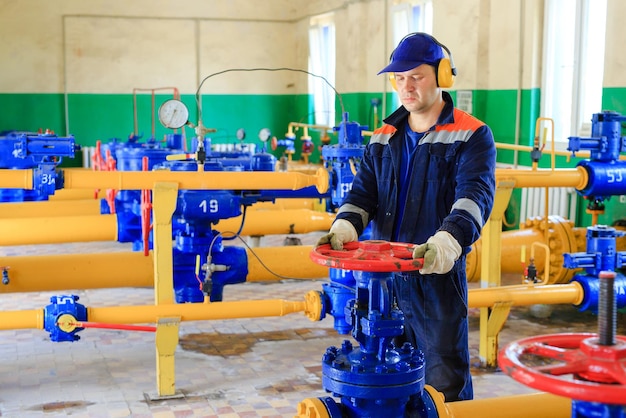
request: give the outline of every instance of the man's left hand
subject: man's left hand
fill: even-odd
[[[413,258],[424,258],[423,268],[419,270],[421,274],[444,274],[450,271],[461,254],[461,247],[455,238],[449,233],[445,231],[439,231],[428,239],[426,243],[418,245],[414,250],[413,254]]]

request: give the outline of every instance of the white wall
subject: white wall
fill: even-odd
[[[201,79],[212,73],[232,68],[279,67],[308,68],[308,22],[310,16],[328,12],[335,12],[337,43],[337,65],[336,88],[342,92],[377,92],[390,89],[385,77],[375,75],[386,63],[393,47],[389,35],[387,11],[394,0],[179,0],[0,0],[0,92],[75,93],[129,93],[136,87],[175,86],[183,93],[194,93]],[[538,87],[540,83],[543,0],[434,0],[434,35],[451,50],[459,74],[455,83],[455,89],[513,89]],[[262,93],[286,94],[307,92],[306,76],[284,72],[279,74],[225,74],[206,81],[203,92],[239,94]],[[605,86],[626,86],[626,54],[621,50],[626,41],[626,31],[620,30],[626,11],[626,1],[608,0]]]

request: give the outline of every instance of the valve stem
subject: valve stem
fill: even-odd
[[[598,336],[599,344],[605,346],[610,346],[615,345],[616,323],[616,310],[614,290],[614,281],[617,274],[613,271],[603,271],[599,273],[599,293],[598,316]]]

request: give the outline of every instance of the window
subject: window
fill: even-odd
[[[592,114],[601,112],[602,86],[604,63],[606,8],[607,0],[549,0],[545,2],[544,40],[541,110],[541,116],[554,120],[554,137],[558,149],[565,149],[569,136],[590,136]]]
[[[335,93],[328,83],[333,86],[335,85],[335,28],[332,14],[315,17],[311,19],[309,34],[310,51],[309,62],[309,71],[316,76],[309,76],[309,91],[313,94],[315,118],[315,124],[320,125],[331,126],[335,126]],[[327,83],[320,77],[326,78]]]
[[[417,1],[396,2],[392,8],[391,15],[392,38],[394,47],[407,35],[414,32],[423,32],[432,34],[432,23],[433,19],[432,0],[415,0]],[[399,106],[399,101],[396,94],[393,98],[392,105],[394,108]]]

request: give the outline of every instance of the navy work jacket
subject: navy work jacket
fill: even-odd
[[[489,217],[494,202],[496,151],[492,131],[485,123],[454,107],[451,96],[444,90],[443,95],[445,105],[437,122],[418,142],[405,202],[398,202],[401,153],[405,152],[404,138],[409,112],[402,106],[384,120],[385,124],[374,132],[364,152],[363,158],[351,188],[337,214],[337,219],[349,220],[360,235],[368,224],[372,222],[372,238],[391,241],[395,230],[400,231],[395,241],[419,244],[423,243],[438,230],[445,230],[454,236],[466,254],[480,235],[482,227]],[[398,206],[404,204],[405,208],[399,229],[395,227]]]

